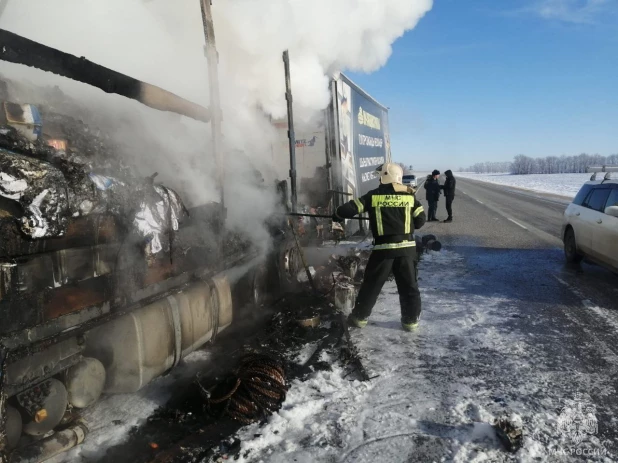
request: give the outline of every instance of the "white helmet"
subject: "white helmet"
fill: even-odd
[[[381,184],[390,184],[394,183],[401,184],[403,183],[403,169],[398,164],[392,163],[384,163],[375,171],[379,173]]]

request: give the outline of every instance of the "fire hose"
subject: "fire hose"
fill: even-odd
[[[296,213],[291,212],[286,214],[290,216],[304,217],[317,218],[332,219],[331,215],[314,214],[300,213]],[[354,217],[349,220],[371,220],[367,217]]]

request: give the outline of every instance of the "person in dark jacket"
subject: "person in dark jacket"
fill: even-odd
[[[455,198],[456,180],[451,170],[447,170],[445,173],[446,179],[444,185],[441,187],[444,193],[446,200],[446,207],[448,215],[447,219],[443,222],[448,223],[453,222],[452,204]]]
[[[439,179],[440,173],[438,170],[434,170],[431,175],[428,176],[424,184],[424,187],[426,191],[426,199],[428,203],[429,208],[428,213],[428,222],[438,221],[436,214],[439,200],[441,192],[441,187],[439,183]]]
[[[350,325],[360,328],[365,326],[384,284],[392,271],[398,288],[401,310],[401,322],[404,330],[411,331],[417,327],[421,311],[421,299],[418,285],[416,244],[413,233],[424,225],[426,219],[423,206],[415,196],[411,188],[403,185],[403,171],[399,165],[388,163],[381,166],[378,170],[380,174],[380,186],[364,195],[339,207],[333,215],[333,221],[340,222],[367,211],[374,240],[374,247],[365,270],[364,278],[353,310],[347,320]]]

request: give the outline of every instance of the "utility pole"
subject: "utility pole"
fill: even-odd
[[[291,87],[291,82],[289,58],[289,52],[287,50],[283,52],[283,58],[285,74],[286,95],[288,118],[288,135],[289,143],[290,165],[290,169],[289,173],[291,181],[291,192],[292,212],[297,213],[297,176],[296,167],[295,144],[296,146],[295,138],[293,114],[293,101]]]
[[[220,200],[222,211],[225,218],[224,185],[224,177],[225,173],[224,169],[222,153],[222,115],[220,99],[218,72],[218,54],[216,49],[216,45],[211,5],[211,0],[200,0],[205,40],[205,54],[207,59],[209,84],[212,144],[213,152],[217,169],[216,180],[220,193]]]

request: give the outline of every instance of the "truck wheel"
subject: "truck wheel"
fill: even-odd
[[[582,261],[583,257],[579,252],[577,245],[575,236],[574,232],[572,228],[568,228],[565,234],[564,241],[564,250],[566,259],[568,263],[579,263]]]
[[[268,271],[265,265],[259,265],[252,270],[250,277],[250,293],[247,302],[254,308],[259,308],[267,303],[268,295]]]
[[[303,269],[301,257],[296,245],[295,242],[288,242],[281,247],[279,261],[279,278],[281,287],[284,293],[292,290],[298,286],[298,275]]]

